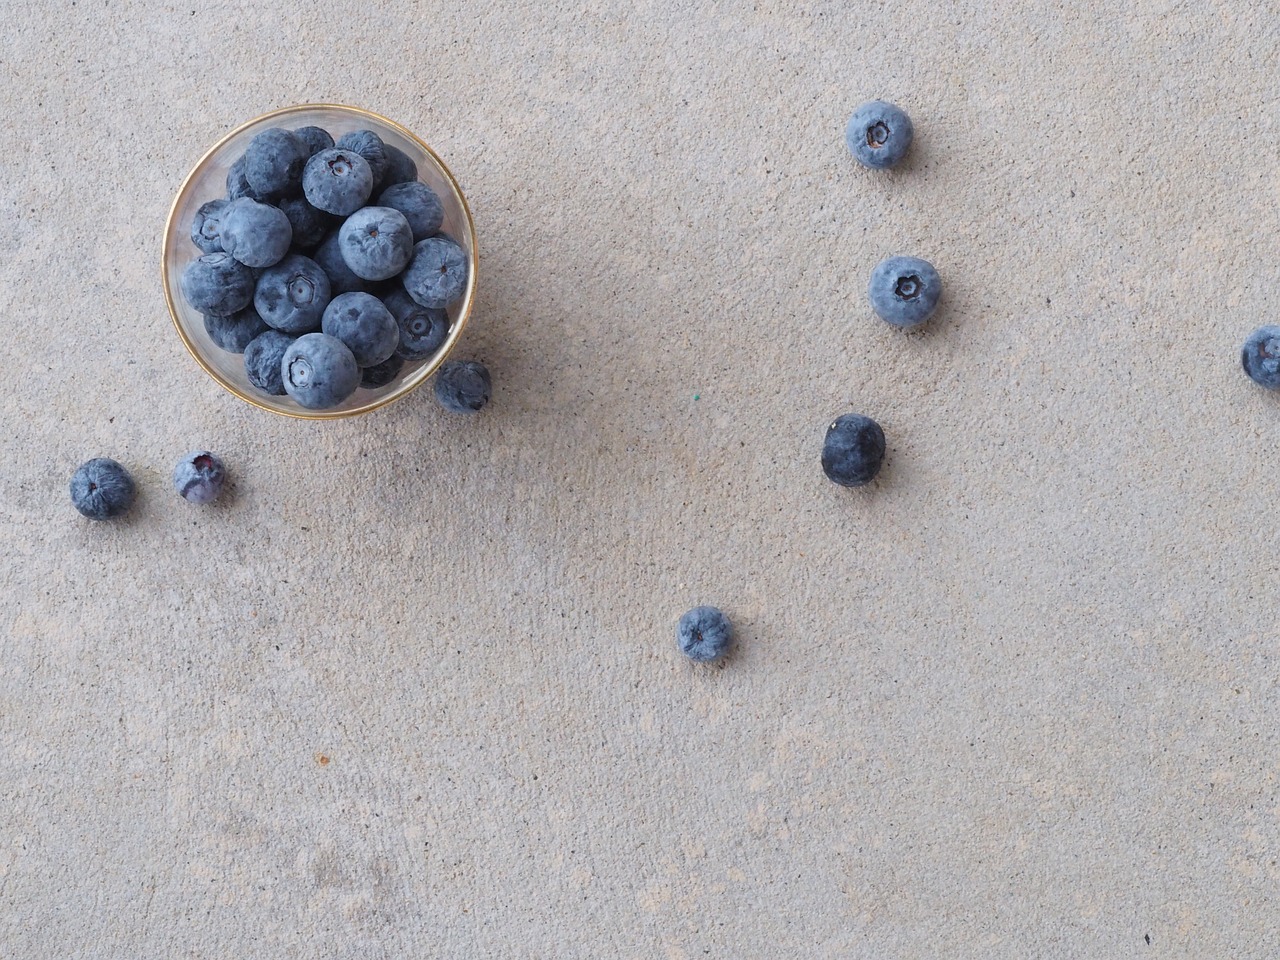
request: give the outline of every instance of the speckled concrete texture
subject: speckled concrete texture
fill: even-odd
[[[0,310],[6,334],[0,481],[0,949],[3,958],[475,958],[1272,958],[1280,951],[1280,773],[1276,501],[1280,402],[1242,377],[1237,345],[1280,310],[1280,99],[1276,3],[740,3],[174,4],[80,0],[67,6],[10,5],[0,66]],[[443,414],[426,391],[362,419],[311,424],[270,417],[227,395],[193,364],[170,327],[159,282],[161,229],[176,187],[207,145],[250,116],[298,101],[348,101],[400,120],[441,151],[472,200],[482,255],[478,307],[457,355],[484,359],[496,379],[493,405],[473,420]],[[907,336],[874,319],[863,297],[870,268],[890,252],[925,256],[943,273],[944,303],[928,331]],[[845,491],[826,482],[817,463],[825,424],[849,409],[875,416],[889,436],[888,466],[872,488]],[[849,111],[875,95],[902,104],[917,124],[910,161],[887,175],[858,169],[842,142]],[[143,491],[129,522],[91,526],[67,502],[67,477],[92,455],[121,459]],[[721,605],[739,624],[741,648],[723,667],[699,668],[678,658],[674,623],[695,603]],[[168,487],[174,461],[197,446],[221,453],[236,481],[225,504],[196,509]]]

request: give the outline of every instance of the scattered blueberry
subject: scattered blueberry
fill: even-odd
[[[386,280],[400,273],[408,263],[413,253],[413,235],[408,221],[400,211],[389,207],[367,206],[357,211],[345,220],[339,231],[340,250],[349,268],[358,276],[371,281]]]
[[[402,182],[386,187],[378,198],[378,205],[395,209],[404,215],[411,228],[414,243],[419,242],[437,233],[444,220],[443,207],[436,193],[428,185],[418,182]]]
[[[399,326],[382,302],[370,294],[359,292],[349,292],[335,297],[324,310],[321,327],[324,333],[341,341],[350,349],[358,365],[362,367],[375,366],[394,354],[399,344]]]
[[[929,262],[915,257],[892,256],[883,260],[874,268],[868,286],[868,296],[873,309],[884,321],[901,328],[910,328],[925,322],[936,308],[942,289],[941,279],[937,271]]]
[[[377,134],[369,130],[360,130],[345,134],[336,141],[337,148],[355,152],[363,157],[368,163],[371,169],[374,188],[381,184],[388,165],[385,144]]]
[[[72,503],[81,514],[92,520],[107,520],[121,516],[129,510],[135,500],[136,488],[133,480],[127,470],[118,462],[109,458],[95,458],[81,465],[72,476],[69,487]]]
[[[1248,337],[1243,345],[1241,353],[1242,366],[1247,375],[1256,383],[1269,389],[1280,389],[1280,326],[1266,325],[1254,330]]]
[[[308,158],[319,152],[334,147],[334,141],[330,134],[322,128],[315,126],[305,126],[292,132],[306,145]]]
[[[728,653],[733,644],[734,636],[731,622],[718,608],[711,606],[700,606],[687,611],[680,619],[677,630],[677,644],[681,653],[697,662],[709,662],[719,659]]]
[[[193,308],[205,315],[228,316],[242,310],[252,302],[254,290],[254,275],[251,269],[224,252],[207,254],[191,262],[184,270],[180,282],[183,295]]]
[[[442,235],[421,241],[415,245],[412,260],[402,276],[402,281],[406,290],[413,299],[423,306],[434,308],[444,308],[461,297],[466,288],[468,273],[467,256],[460,246]]]
[[[295,247],[304,250],[313,248],[320,243],[334,225],[333,216],[312,206],[304,197],[292,197],[279,202],[279,207],[289,220],[292,230],[292,242]]]
[[[340,216],[349,216],[365,204],[373,191],[374,177],[368,162],[357,151],[332,148],[313,155],[307,162],[303,178],[303,186],[306,199],[318,209]]]
[[[204,253],[214,253],[223,251],[220,236],[220,220],[222,212],[228,206],[228,201],[223,199],[215,199],[204,204],[199,208],[193,219],[190,232],[191,241]]]
[[[392,356],[381,363],[362,369],[361,386],[367,388],[379,388],[385,386],[394,380],[399,374],[405,363],[404,359],[397,354],[392,354]]]
[[[393,290],[383,298],[384,304],[397,322],[399,329],[399,344],[396,353],[405,360],[412,361],[423,360],[435,354],[444,343],[449,333],[450,323],[446,310],[422,307],[402,290]]]
[[[340,341],[323,333],[311,333],[300,337],[287,348],[280,364],[285,391],[304,408],[321,409],[336,406],[355,392],[360,382],[360,370],[350,350]]]
[[[252,189],[262,196],[275,196],[279,197],[295,195],[300,191],[302,174],[310,153],[306,142],[290,131],[278,128],[272,128],[261,132],[253,138],[244,154],[246,180]]]
[[[437,401],[448,411],[458,413],[474,413],[482,409],[491,397],[491,380],[488,370],[482,363],[475,361],[450,361],[442,364],[434,380],[434,391]]]
[[[281,369],[283,356],[295,338],[279,331],[269,329],[250,342],[244,350],[244,360],[247,378],[253,386],[271,395],[283,395],[285,391]]]
[[[877,100],[862,104],[853,112],[846,129],[846,144],[856,159],[865,166],[874,169],[883,169],[893,166],[905,156],[913,138],[913,125],[906,113],[896,106],[884,101]]]
[[[332,295],[355,291],[368,293],[372,285],[352,272],[342,254],[338,230],[334,230],[315,250],[311,256],[321,267],[329,278]]]
[[[221,238],[224,251],[245,265],[256,268],[267,267],[280,261],[288,252],[293,234],[289,219],[279,208],[247,198],[242,198],[230,202],[223,212],[221,220]]]
[[[387,163],[385,171],[378,187],[383,188],[400,183],[417,181],[418,172],[415,162],[402,151],[385,141],[383,145]]]
[[[279,263],[263,271],[257,282],[254,301],[257,311],[268,326],[287,333],[296,334],[314,331],[319,328],[323,313],[331,298],[330,280],[324,270],[314,261],[298,254],[291,254]]]
[[[251,305],[229,316],[205,315],[204,322],[206,330],[211,340],[222,349],[237,354],[242,353],[253,339],[268,329],[255,307]]]
[[[209,503],[216,499],[222,491],[225,479],[225,469],[219,458],[207,451],[196,451],[188,455],[176,465],[173,475],[173,482],[176,490],[185,500],[195,503]]]
[[[878,474],[884,459],[886,447],[884,432],[875,421],[863,415],[851,413],[839,417],[827,428],[821,459],[823,471],[830,480],[842,486],[853,487],[867,484]]]

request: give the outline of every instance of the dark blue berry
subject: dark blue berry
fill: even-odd
[[[853,113],[846,128],[846,144],[857,160],[867,168],[881,169],[893,166],[905,156],[913,138],[913,125],[907,114],[895,105],[877,100],[860,105]]]
[[[1244,342],[1241,353],[1242,366],[1247,375],[1256,383],[1269,389],[1280,389],[1280,326],[1267,325],[1254,330]]]
[[[312,254],[312,258],[319,264],[329,278],[332,295],[349,292],[370,292],[373,285],[352,272],[342,255],[339,237],[339,232],[335,230],[325,238]]]
[[[373,281],[386,280],[398,274],[404,269],[413,253],[413,238],[410,226],[404,215],[391,207],[369,206],[359,210],[346,219],[339,231],[340,248],[344,259],[352,272],[363,279]]]
[[[246,375],[252,385],[270,395],[283,395],[285,391],[281,369],[283,356],[295,338],[287,334],[269,329],[250,342],[245,349],[244,356]]]
[[[941,295],[942,285],[938,272],[929,262],[915,257],[892,256],[883,260],[874,268],[868,286],[868,297],[874,311],[888,323],[901,328],[909,328],[924,323],[934,311]]]
[[[379,206],[393,208],[403,214],[410,226],[414,243],[432,236],[438,232],[444,220],[443,206],[436,193],[425,184],[417,182],[403,182],[389,186],[383,190],[378,199]]]
[[[828,478],[839,485],[851,487],[864,485],[872,481],[881,469],[886,449],[885,434],[874,420],[862,415],[851,413],[838,417],[827,429],[821,456],[822,469]]]
[[[356,151],[333,148],[316,154],[307,161],[303,177],[303,187],[306,198],[313,206],[323,211],[340,216],[349,216],[365,204],[373,191],[374,180],[372,171],[367,161]]]
[[[461,297],[466,288],[468,276],[467,256],[460,246],[442,235],[426,239],[415,245],[412,258],[402,277],[404,288],[417,303],[430,308],[444,308]]]
[[[173,477],[174,486],[179,495],[189,502],[198,503],[209,503],[216,499],[223,489],[226,474],[222,461],[209,451],[196,451],[189,454],[175,466]]]
[[[399,344],[399,329],[394,319],[382,302],[370,294],[359,292],[350,292],[335,297],[323,312],[322,332],[343,342],[351,351],[360,367],[374,366],[384,361],[395,352]]]
[[[360,382],[360,370],[353,355],[346,345],[335,338],[322,333],[310,333],[298,338],[286,349],[281,362],[282,378],[286,392],[302,406],[311,409],[325,409],[338,405],[355,392]]]
[[[306,126],[292,131],[306,146],[309,157],[317,153],[334,147],[334,141],[330,134],[322,128],[315,126]]]
[[[680,619],[677,630],[677,644],[681,653],[698,662],[709,662],[719,659],[728,653],[733,644],[734,636],[731,622],[720,610],[712,606],[700,606],[687,611]]]
[[[397,354],[393,354],[391,357],[381,363],[362,369],[361,386],[367,388],[380,388],[390,383],[398,376],[404,365],[405,361]]]
[[[328,276],[316,262],[298,254],[291,254],[279,263],[263,271],[258,280],[254,300],[257,311],[268,326],[286,333],[297,334],[314,331],[319,328],[322,315],[331,298],[331,288]]]
[[[402,151],[390,144],[384,142],[384,150],[387,162],[385,171],[379,184],[379,188],[385,188],[394,184],[416,181],[418,177],[418,172],[415,162]]]
[[[205,328],[211,340],[222,349],[235,354],[243,353],[248,344],[256,337],[268,329],[255,307],[251,305],[229,316],[204,315]]]
[[[292,236],[292,229],[289,219],[279,208],[247,198],[243,198],[230,202],[223,212],[221,220],[221,239],[224,251],[249,267],[262,268],[277,263],[288,253]]]
[[[336,141],[337,148],[355,152],[363,157],[369,165],[373,176],[373,185],[375,189],[381,184],[388,165],[385,144],[377,134],[369,130],[360,130],[345,134]]]
[[[451,412],[468,414],[478,412],[487,404],[491,395],[491,381],[489,373],[484,364],[476,361],[456,361],[450,360],[441,365],[434,381],[434,393],[437,400],[443,407]]]
[[[95,458],[81,465],[72,476],[69,487],[71,500],[76,509],[87,518],[95,520],[107,520],[121,516],[129,510],[135,500],[136,488],[133,480],[126,469],[118,462],[109,458]]]
[[[302,174],[310,153],[306,143],[292,132],[278,128],[271,128],[256,135],[250,143],[244,154],[245,167],[244,173],[249,186],[261,196],[274,196],[279,197],[295,195],[300,191]]]
[[[392,290],[382,299],[399,326],[399,343],[397,354],[407,361],[417,361],[426,359],[436,353],[447,339],[450,327],[449,317],[446,310],[422,307],[402,290]]]
[[[292,242],[295,248],[308,250],[318,245],[335,225],[335,217],[314,207],[303,197],[292,197],[279,202],[279,207],[289,220],[292,230]]]
[[[252,302],[255,282],[253,271],[224,252],[205,255],[192,262],[184,269],[180,282],[183,295],[193,308],[205,315],[228,316],[242,310]]]
[[[204,253],[214,253],[223,251],[220,235],[220,216],[227,206],[229,201],[221,199],[216,199],[203,204],[197,211],[193,219],[190,231],[191,241]]]

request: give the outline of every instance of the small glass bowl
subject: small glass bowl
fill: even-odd
[[[310,104],[290,107],[264,114],[234,129],[203,156],[184,180],[167,217],[162,250],[162,275],[167,305],[178,333],[191,355],[212,378],[240,399],[269,412],[302,419],[335,419],[366,413],[401,398],[426,381],[450,353],[467,322],[475,295],[478,262],[475,228],[467,202],[454,176],[436,153],[413,133],[391,120],[362,109],[336,104]],[[185,301],[178,284],[184,268],[202,253],[190,240],[190,227],[197,209],[207,201],[226,196],[226,173],[259,131],[278,126],[293,129],[310,125],[322,127],[336,139],[347,132],[368,128],[409,156],[417,164],[419,179],[435,190],[444,208],[442,231],[467,252],[469,272],[464,296],[446,309],[451,323],[448,338],[434,356],[424,361],[406,364],[398,376],[386,386],[372,389],[362,387],[337,407],[320,410],[305,409],[288,396],[271,396],[257,389],[247,379],[242,356],[222,350],[208,336],[202,315]]]

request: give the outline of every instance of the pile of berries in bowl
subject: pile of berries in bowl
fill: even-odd
[[[179,190],[165,232],[163,266],[166,295],[175,324],[190,352],[207,372],[237,396],[268,410],[297,417],[326,418],[365,412],[399,398],[423,382],[443,363],[465,324],[474,295],[476,267],[474,226],[460,187],[438,156],[404,127],[366,111],[334,105],[292,107],[256,119],[232,132],[200,161]]]

